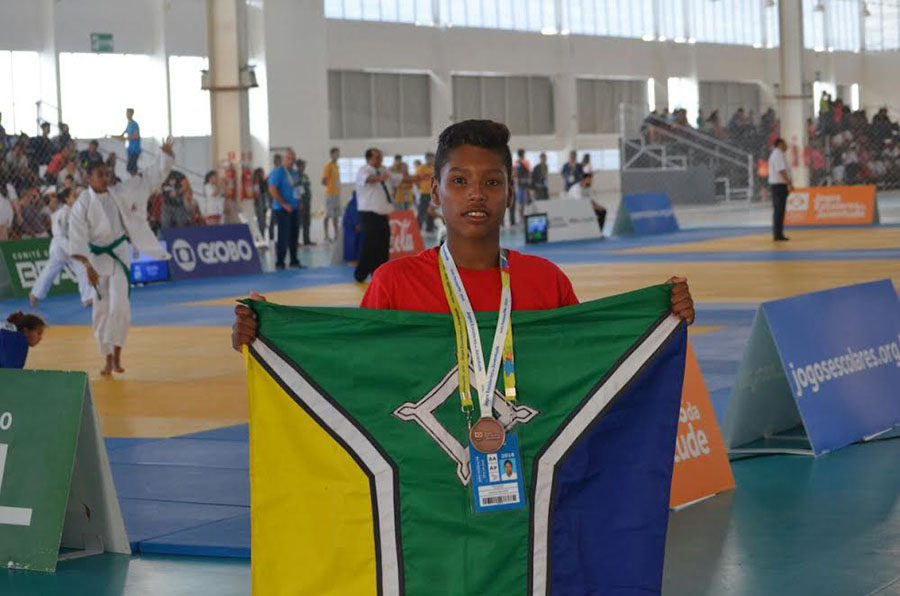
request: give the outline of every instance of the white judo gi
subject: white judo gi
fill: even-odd
[[[31,291],[32,295],[39,300],[43,300],[48,293],[54,281],[67,265],[76,276],[81,302],[85,305],[92,301],[94,293],[88,280],[85,265],[69,257],[69,222],[71,210],[67,204],[63,203],[51,216],[52,228],[52,238],[49,250],[49,259],[42,270]]]
[[[69,255],[86,257],[100,277],[93,301],[92,325],[95,337],[104,356],[113,354],[116,346],[123,346],[127,336],[131,315],[129,296],[131,263],[129,242],[141,253],[160,259],[169,259],[170,255],[163,250],[147,222],[147,205],[152,191],[160,186],[171,170],[174,160],[171,156],[161,153],[157,164],[144,170],[141,174],[108,188],[108,193],[98,194],[90,187],[82,193],[72,208],[69,225]]]

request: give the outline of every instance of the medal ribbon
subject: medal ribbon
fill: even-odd
[[[511,295],[508,256],[505,250],[501,250],[500,259],[502,289],[498,319],[488,365],[486,368],[475,314],[446,243],[441,247],[439,264],[442,282],[452,316],[456,338],[460,397],[463,410],[468,412],[474,407],[470,389],[469,374],[469,355],[476,373],[476,386],[479,396],[480,417],[493,417],[492,410],[493,390],[496,384],[501,362],[503,362],[505,395],[508,402],[516,399],[512,332],[511,325]],[[470,354],[469,343],[472,347]]]

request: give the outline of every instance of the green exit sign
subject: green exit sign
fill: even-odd
[[[91,51],[95,53],[111,53],[114,51],[113,40],[113,35],[110,33],[91,33],[90,37],[91,39]]]

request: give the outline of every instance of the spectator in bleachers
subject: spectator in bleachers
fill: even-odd
[[[126,111],[127,124],[124,132],[116,137],[127,141],[127,164],[126,169],[129,174],[136,175],[138,171],[137,165],[141,152],[141,141],[140,128],[138,124],[134,119],[134,109],[129,107]]]
[[[577,154],[574,150],[569,152],[569,159],[566,164],[562,167],[561,173],[564,181],[564,190],[567,192],[571,187],[579,182],[583,175],[583,169],[577,159]],[[651,114],[655,116],[655,111]]]
[[[2,113],[0,113],[0,154],[1,156],[6,149],[7,134],[5,129],[2,124]]]
[[[5,182],[3,175],[3,168],[0,166],[0,241],[11,239],[12,230],[15,217],[15,211],[13,205],[14,197],[14,189],[11,184]]]
[[[44,237],[48,236],[49,223],[44,212],[45,205],[40,195],[37,185],[33,182],[27,182],[19,192],[19,198],[18,219],[16,223],[19,238],[25,237],[29,238]]]
[[[204,176],[204,196],[201,208],[201,212],[207,225],[218,225],[224,223],[225,211],[225,198],[224,193],[219,183],[218,175],[215,170],[211,170]]]
[[[58,174],[62,171],[67,163],[75,152],[75,147],[74,142],[70,142],[70,143],[62,147],[59,152],[54,155],[47,167],[46,178],[50,183],[56,183]]]
[[[99,151],[99,145],[97,140],[91,140],[87,149],[80,152],[78,158],[79,165],[83,170],[87,171],[91,164],[98,164],[103,162],[103,158]]]
[[[106,164],[109,175],[109,185],[113,186],[122,181],[116,174],[117,156],[112,150],[108,155],[106,160]]]
[[[195,214],[197,206],[193,198],[192,188],[186,176],[176,170],[172,170],[161,187],[162,199],[160,214],[160,228],[169,228],[185,227],[199,223]]]
[[[7,153],[5,159],[9,169],[9,175],[14,178],[19,178],[29,171],[29,159],[25,150],[25,145],[20,138]]]
[[[36,172],[39,165],[48,165],[56,151],[53,143],[49,136],[51,127],[50,123],[46,122],[41,124],[41,135],[36,137],[32,137],[29,142],[28,151],[32,167]]]
[[[58,126],[59,134],[53,138],[53,143],[56,151],[58,152],[70,144],[73,140],[69,131],[69,126],[64,123],[59,123]]]

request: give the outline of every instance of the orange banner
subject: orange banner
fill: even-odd
[[[415,214],[405,210],[391,213],[389,219],[391,233],[390,246],[390,259],[406,256],[414,256],[424,250],[424,244]]]
[[[689,342],[686,360],[682,399],[675,453],[675,462],[669,507],[675,508],[724,491],[733,489],[735,485],[727,454],[708,393],[694,352]]]
[[[877,223],[876,186],[835,186],[831,187],[813,187],[802,189],[796,189],[788,196],[785,217],[785,225],[790,226],[823,225],[853,225]]]

